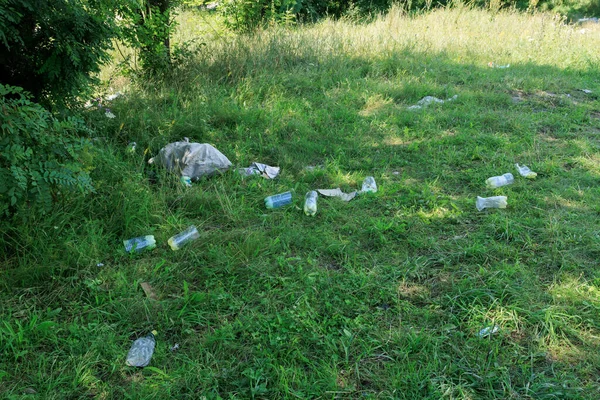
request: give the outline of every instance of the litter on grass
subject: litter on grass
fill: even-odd
[[[190,178],[192,180],[196,180],[202,177],[224,172],[230,168],[232,164],[219,150],[209,144],[190,143],[186,137],[184,141],[171,143],[161,149],[156,157],[150,159],[147,163],[154,163],[164,166],[168,170]]]
[[[266,209],[272,209],[279,208],[292,203],[292,194],[289,190],[288,192],[281,193],[276,195],[269,196],[264,199]]]
[[[176,235],[175,235],[168,239],[168,243],[173,251],[179,250],[182,246],[196,239],[200,236],[196,226],[192,225],[182,232]]]
[[[136,142],[130,142],[127,147],[127,152],[131,154],[135,153],[137,144]]]
[[[156,247],[156,241],[153,235],[145,235],[147,236],[142,236],[126,240],[123,241],[124,246],[127,253],[138,253],[144,250],[148,249],[152,249]]]
[[[482,338],[485,337],[490,336],[498,332],[499,330],[499,326],[495,325],[493,326],[484,328],[479,331],[477,335],[478,336]]]
[[[273,179],[279,175],[280,169],[279,167],[273,167],[265,164],[254,162],[247,168],[241,168],[237,170],[237,171],[244,176],[259,175],[269,179]]]
[[[322,195],[328,197],[337,197],[341,199],[342,200],[347,202],[351,200],[357,195],[357,191],[349,192],[351,193],[346,193],[342,192],[340,188],[335,188],[337,189],[317,189],[317,192]]]
[[[170,346],[170,351],[173,352],[177,351],[180,347],[180,346],[177,342],[176,344],[171,347]]]
[[[144,367],[148,365],[153,355],[156,343],[155,336],[157,333],[156,331],[152,331],[149,335],[138,339],[133,343],[128,353],[126,361],[126,365],[131,366],[140,367]]]
[[[416,105],[410,106],[406,108],[409,110],[417,110],[435,103],[439,104],[443,104],[443,103],[452,101],[457,99],[458,95],[455,95],[450,98],[446,100],[444,100],[431,96],[427,96],[417,102]]]
[[[510,68],[510,64],[502,65],[495,64],[494,62],[489,62],[488,65],[490,68],[505,69]]]
[[[117,93],[106,96],[105,99],[108,101],[112,101],[121,96],[122,96],[122,94],[121,92],[117,92]]]
[[[527,166],[520,166],[519,164],[515,164],[515,166],[521,176],[531,179],[534,179],[537,175],[537,173],[533,171]]]
[[[105,109],[105,116],[110,119],[112,119],[116,118],[116,115],[111,112],[109,108]]]
[[[377,192],[377,186],[374,177],[370,176],[369,176],[367,177],[366,177],[362,184],[362,189],[361,187],[360,193],[373,193]]]
[[[149,298],[153,300],[158,300],[158,298],[155,293],[152,287],[146,282],[140,282],[140,286],[141,286],[147,298]]]
[[[581,91],[587,94],[592,94],[593,92],[592,90],[586,89],[581,89]]]
[[[514,177],[511,173],[507,173],[500,176],[495,176],[487,179],[486,182],[486,186],[489,188],[496,188],[511,184],[514,182]]]
[[[313,216],[316,214],[317,210],[317,205],[318,193],[315,191],[308,191],[305,196],[304,213],[308,216]]]
[[[507,196],[496,196],[492,197],[484,198],[477,196],[476,205],[478,211],[482,211],[483,209],[490,208],[499,208],[503,209],[507,207]]]

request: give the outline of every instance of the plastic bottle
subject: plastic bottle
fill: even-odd
[[[317,203],[318,195],[316,191],[310,191],[308,192],[307,192],[305,197],[304,212],[307,216],[313,216],[316,214],[317,210]]]
[[[362,184],[362,187],[361,192],[364,193],[373,193],[377,192],[377,186],[374,177],[370,176],[369,176],[367,177],[366,177]]]
[[[481,211],[486,208],[507,208],[507,196],[496,196],[492,197],[484,198],[477,196],[476,206],[479,211]]]
[[[529,167],[525,166],[519,166],[519,164],[515,164],[516,167],[520,175],[527,178],[532,179],[534,179],[537,175],[537,173],[532,171]]]
[[[154,329],[150,334],[144,337],[136,339],[132,345],[128,353],[126,361],[126,365],[131,366],[140,367],[144,367],[148,365],[153,355],[156,343],[155,336],[157,333]]]
[[[267,197],[264,199],[265,205],[267,209],[272,209],[281,207],[292,203],[292,194],[290,191],[283,193]]]
[[[192,225],[184,231],[176,235],[175,235],[168,239],[168,243],[172,250],[176,251],[180,249],[183,245],[195,239],[199,238],[199,233],[196,227]]]
[[[147,236],[142,236],[122,241],[125,247],[126,252],[130,253],[135,252],[140,252],[146,249],[152,249],[156,247],[156,241],[153,235],[145,235]]]
[[[492,188],[496,188],[507,185],[512,184],[514,181],[514,176],[510,173],[506,173],[500,176],[495,176],[487,179],[486,182],[487,187]]]

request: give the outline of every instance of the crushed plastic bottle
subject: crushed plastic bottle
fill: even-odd
[[[492,325],[494,326],[489,326],[482,329],[478,332],[477,336],[481,337],[482,338],[493,335],[494,334],[498,332],[500,328],[499,327],[498,325]]]
[[[305,197],[304,212],[307,216],[313,216],[316,214],[317,210],[317,203],[318,195],[316,191],[310,191],[308,192],[307,192]]]
[[[192,185],[191,178],[188,176],[182,176],[180,179],[181,183],[185,186],[187,187],[191,187]]]
[[[148,235],[125,240],[123,242],[126,252],[131,253],[133,252],[138,253],[144,250],[148,249],[152,249],[156,247],[156,241],[153,235]]]
[[[487,179],[486,182],[486,186],[490,188],[496,188],[511,184],[514,182],[514,176],[510,173],[506,173],[500,176],[495,176]]]
[[[532,179],[534,179],[537,175],[537,173],[531,170],[529,167],[525,166],[520,166],[519,164],[515,164],[516,167],[520,175],[527,178]]]
[[[292,193],[289,191],[287,192],[271,196],[264,199],[265,205],[267,209],[272,209],[281,207],[292,203]]]
[[[150,334],[144,337],[136,339],[132,345],[128,353],[126,361],[126,365],[131,366],[139,367],[143,367],[147,366],[150,362],[153,355],[156,343],[155,336],[157,333],[154,329]]]
[[[486,208],[501,208],[503,209],[507,207],[507,196],[496,196],[492,197],[484,198],[477,196],[476,206],[479,211],[481,211]]]
[[[370,176],[369,176],[367,177],[366,177],[362,184],[362,187],[361,192],[364,193],[373,193],[377,192],[377,186],[374,177]]]
[[[168,239],[168,243],[173,251],[179,250],[185,244],[196,239],[200,236],[196,226],[192,225],[182,232],[176,235],[175,235]]]

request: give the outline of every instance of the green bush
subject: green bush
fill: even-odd
[[[0,5],[0,74],[2,84],[22,87],[33,95],[35,100],[47,104],[64,105],[89,88],[93,73],[99,72],[99,65],[110,58],[106,52],[111,46],[111,40],[116,34],[112,0],[1,0]]]
[[[0,112],[2,116],[0,144],[0,214],[9,216],[14,214],[20,207],[28,207],[37,212],[48,212],[54,201],[71,192],[88,193],[94,190],[83,159],[90,154],[91,141],[80,136],[88,131],[81,120],[70,118],[60,121],[38,104],[31,101],[21,88],[0,85]]]

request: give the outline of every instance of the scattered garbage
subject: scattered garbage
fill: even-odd
[[[494,62],[489,62],[488,65],[491,68],[503,69],[510,68],[510,64],[502,65],[495,64]]]
[[[97,263],[96,266],[99,267],[104,267],[105,265],[106,264],[99,262],[101,263]]]
[[[370,176],[366,177],[362,184],[362,187],[360,193],[373,193],[377,192],[377,186],[374,178],[375,177]]]
[[[537,175],[537,173],[531,170],[529,167],[525,166],[521,166],[517,163],[515,166],[521,176],[531,179],[534,179]]]
[[[140,286],[141,286],[147,298],[149,298],[153,300],[158,300],[158,298],[154,292],[153,288],[146,282],[140,282]]]
[[[124,246],[127,253],[131,253],[134,252],[138,253],[144,250],[148,249],[148,250],[152,249],[156,247],[156,241],[153,235],[145,235],[147,236],[142,236],[126,240],[123,241]]]
[[[34,388],[28,387],[23,390],[23,394],[27,394],[29,395],[33,394],[37,394],[37,392]]]
[[[181,183],[185,186],[187,187],[191,187],[192,185],[191,178],[188,176],[182,176],[180,179]]]
[[[499,330],[499,326],[495,325],[493,326],[484,328],[479,331],[477,335],[478,336],[482,338],[485,337],[490,336],[498,332]]]
[[[417,104],[409,107],[407,109],[409,110],[413,110],[420,109],[424,107],[428,106],[433,103],[443,104],[443,103],[452,101],[456,100],[458,96],[456,95],[455,95],[450,98],[446,100],[442,100],[438,98],[431,96],[427,96],[417,102]]]
[[[581,91],[587,94],[592,94],[593,92],[592,90],[586,89],[581,89]]]
[[[148,365],[153,355],[156,343],[155,336],[157,333],[154,329],[150,334],[144,337],[136,339],[132,345],[128,353],[126,361],[126,365],[131,366],[140,367],[144,367]]]
[[[305,200],[304,209],[304,213],[308,216],[313,216],[316,214],[317,210],[317,204],[318,194],[317,192],[313,190],[306,193]]]
[[[280,169],[279,167],[275,167],[269,166],[265,164],[253,162],[248,168],[241,168],[236,171],[245,176],[260,175],[264,177],[269,179],[273,179],[279,175]]]
[[[168,243],[173,251],[179,250],[183,245],[196,239],[200,236],[196,226],[192,225],[184,231],[176,235],[175,235],[168,239]]]
[[[173,352],[177,351],[180,347],[179,343],[177,343],[168,349],[172,352]]]
[[[593,23],[598,23],[599,21],[600,20],[596,17],[591,17],[593,18],[581,18],[576,21],[580,24],[588,22]]]
[[[486,182],[486,186],[489,188],[496,188],[511,184],[514,182],[514,176],[510,173],[506,173],[500,176],[495,176],[487,179]]]
[[[135,153],[136,149],[137,143],[133,141],[134,142],[130,142],[127,147],[127,152],[131,154]]]
[[[346,193],[342,192],[340,188],[335,188],[337,189],[317,189],[317,192],[322,195],[328,197],[337,197],[341,199],[342,200],[347,202],[351,200],[352,200],[357,194],[356,190],[350,193]]]
[[[121,96],[122,96],[122,94],[121,92],[117,92],[117,93],[112,94],[105,97],[106,100],[108,101],[112,101]]]
[[[289,191],[280,194],[269,196],[264,199],[266,209],[272,209],[279,208],[292,203],[292,193]]]
[[[116,118],[116,115],[112,113],[110,109],[106,108],[105,111],[105,116],[108,118],[112,119]]]
[[[314,172],[314,171],[323,169],[323,166],[321,165],[309,165],[304,167],[304,170],[308,172]]]
[[[477,209],[480,211],[487,208],[499,208],[503,209],[507,207],[507,196],[496,196],[492,197],[484,198],[477,196],[476,205]]]
[[[232,166],[231,162],[219,151],[209,144],[190,143],[188,138],[184,138],[184,141],[171,143],[161,149],[156,157],[151,158],[148,162],[150,164],[155,163],[164,166],[167,170],[177,172],[182,176],[187,176],[192,180],[196,180],[204,176],[209,176],[226,171]]]

